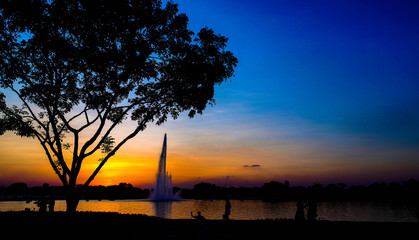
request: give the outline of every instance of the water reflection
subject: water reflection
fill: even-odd
[[[164,218],[173,219],[191,219],[190,212],[195,212],[200,211],[205,218],[210,219],[217,219],[221,220],[225,210],[225,200],[204,201],[186,200],[171,202],[154,202],[146,200],[132,200],[102,201],[92,200],[88,202],[82,200],[79,204],[77,211],[113,212],[117,212],[125,214],[142,214]],[[416,222],[416,205],[396,204],[369,202],[318,202],[318,219],[336,221],[373,221],[396,222]],[[232,205],[230,219],[239,220],[254,219],[267,219],[286,218],[293,219],[296,211],[296,202],[265,202],[258,200],[248,200],[244,201],[234,200],[230,200]],[[0,211],[24,211],[26,207],[32,210],[39,210],[34,203],[16,202],[0,202]],[[55,211],[65,211],[66,207],[65,201],[61,200],[56,200]]]
[[[172,201],[154,201],[153,204],[155,216],[162,218],[171,218],[172,205]]]

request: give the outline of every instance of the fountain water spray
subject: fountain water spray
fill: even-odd
[[[178,200],[178,198],[174,196],[173,192],[172,179],[171,175],[166,171],[166,166],[167,144],[167,137],[165,133],[164,139],[161,156],[160,157],[159,163],[154,190],[151,196],[151,200],[157,201],[172,200]]]

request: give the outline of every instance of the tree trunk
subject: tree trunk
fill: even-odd
[[[75,213],[79,202],[80,198],[75,189],[70,189],[67,191],[66,200],[66,212],[70,214]]]

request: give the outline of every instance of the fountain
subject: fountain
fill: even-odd
[[[166,170],[166,165],[167,143],[167,137],[165,133],[164,139],[161,156],[160,157],[159,163],[154,190],[151,196],[151,200],[156,201],[168,201],[179,200],[179,198],[175,197],[173,193],[172,181],[172,177],[171,176]]]

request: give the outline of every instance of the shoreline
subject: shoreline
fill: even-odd
[[[0,211],[0,218],[17,217],[30,217],[50,219],[56,218],[87,217],[105,217],[128,218],[146,219],[150,220],[171,221],[189,221],[196,222],[196,220],[192,218],[188,218],[174,219],[164,218],[142,214],[136,214],[113,212],[80,211],[74,212],[76,213],[68,214],[64,211],[56,211],[52,213],[48,212],[44,213],[37,211]],[[293,219],[288,218],[272,219],[267,218],[265,219],[233,219],[227,220],[217,219],[206,219],[205,222],[276,222],[281,223],[304,224],[326,224],[330,223],[345,224],[415,224],[419,226],[419,222],[396,222],[374,221],[344,221],[322,220],[318,220],[311,222],[306,221],[304,222],[297,222]]]
[[[0,212],[0,218],[4,224],[4,229],[16,229],[16,226],[24,226],[25,231],[19,232],[19,236],[33,237],[37,235],[52,239],[56,235],[44,235],[50,229],[58,233],[60,229],[68,229],[64,234],[74,237],[82,236],[101,237],[109,238],[111,236],[116,236],[120,239],[131,238],[138,236],[151,236],[155,239],[248,239],[279,238],[283,236],[298,237],[319,237],[329,239],[335,239],[341,237],[357,237],[370,235],[375,237],[380,236],[384,237],[397,236],[400,240],[400,236],[414,236],[419,226],[418,222],[365,222],[331,221],[319,220],[321,221],[299,223],[291,219],[261,220],[205,220],[202,224],[193,219],[166,219],[138,214],[122,214],[114,212],[79,212],[69,215],[63,212],[46,213],[18,211],[14,212]]]
[[[187,200],[177,201],[172,205],[172,202],[164,203],[151,201],[147,199],[132,199],[128,200],[92,200],[88,202],[81,200],[77,210],[83,212],[113,212],[123,214],[144,214],[150,216],[155,216],[173,219],[191,219],[190,211],[201,211],[207,219],[221,219],[224,212],[224,201]],[[367,202],[319,202],[317,220],[332,221],[389,222],[418,222],[417,213],[418,209],[416,205],[402,204],[403,205],[385,203]],[[259,200],[242,201],[236,200],[232,200],[232,204],[235,209],[233,213],[230,217],[237,220],[249,220],[268,219],[272,220],[281,219],[294,219],[296,211],[296,202],[287,202],[283,203],[279,202],[262,202]],[[0,201],[0,212],[16,211],[17,212],[26,210],[35,212],[39,211],[39,206],[33,201],[29,203],[11,201],[4,204]],[[57,200],[55,206],[55,211],[66,211],[66,203],[62,200]]]

